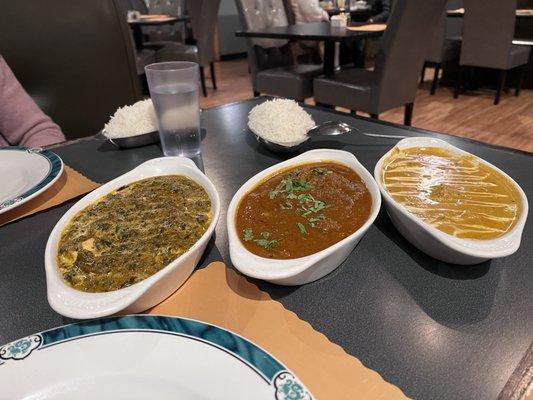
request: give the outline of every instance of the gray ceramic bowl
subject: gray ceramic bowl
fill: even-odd
[[[121,138],[108,138],[109,141],[119,148],[124,149],[139,147],[149,145],[160,142],[159,134],[158,131],[151,132],[139,135]],[[101,133],[105,138],[105,131],[102,129]]]

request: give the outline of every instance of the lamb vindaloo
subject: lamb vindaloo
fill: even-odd
[[[306,256],[322,250],[338,242],[351,234],[364,224],[369,217],[372,205],[372,198],[365,184],[355,171],[344,165],[334,162],[319,162],[300,165],[282,171],[266,179],[244,196],[238,207],[236,217],[236,226],[242,243],[250,252],[263,257],[277,259],[290,259]]]
[[[167,175],[144,179],[122,187],[106,195],[77,213],[62,232],[58,250],[58,266],[64,281],[76,289],[88,292],[105,292],[127,287],[143,280],[159,271],[185,252],[199,240],[209,227],[212,218],[211,204],[208,194],[199,184],[184,176],[178,175]]]

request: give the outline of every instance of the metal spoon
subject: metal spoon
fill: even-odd
[[[403,139],[409,136],[395,135],[389,135],[370,133],[364,132],[357,128],[349,125],[343,122],[329,121],[325,122],[317,125],[309,130],[307,133],[308,136],[316,136],[320,135],[327,136],[342,135],[354,131],[367,136],[376,137],[398,139]]]
[[[321,124],[319,124],[310,129],[307,133],[308,138],[297,145],[291,146],[286,146],[282,144],[275,143],[268,140],[251,131],[257,140],[259,142],[274,153],[283,154],[289,154],[297,152],[311,136],[329,136],[340,135],[355,131],[356,132],[367,136],[394,139],[403,139],[409,136],[376,134],[372,133],[363,132],[359,129],[342,122],[328,121]]]

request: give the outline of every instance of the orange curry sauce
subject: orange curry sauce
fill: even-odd
[[[332,161],[304,164],[281,171],[267,178],[244,196],[238,207],[236,215],[236,226],[241,242],[250,252],[263,257],[277,259],[289,259],[303,257],[320,251],[340,241],[360,228],[369,217],[372,205],[372,198],[365,184],[355,171],[344,165]]]

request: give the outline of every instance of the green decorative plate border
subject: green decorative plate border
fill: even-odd
[[[0,373],[2,364],[24,360],[34,351],[39,351],[69,341],[81,339],[91,336],[117,333],[126,331],[131,332],[150,332],[180,336],[199,341],[217,348],[236,358],[253,370],[268,384],[273,386],[274,400],[312,400],[312,396],[291,372],[286,369],[281,363],[265,351],[243,337],[219,327],[196,320],[176,317],[145,315],[130,315],[132,316],[115,317],[71,324],[49,330],[17,340],[0,347]]]
[[[5,151],[20,151],[39,155],[46,159],[49,163],[49,170],[46,176],[38,183],[30,189],[14,198],[6,200],[0,203],[0,214],[8,209],[17,204],[34,197],[40,192],[56,181],[63,171],[63,163],[60,157],[51,151],[37,147],[33,148],[18,146],[7,146],[5,147],[0,147],[0,152]]]

